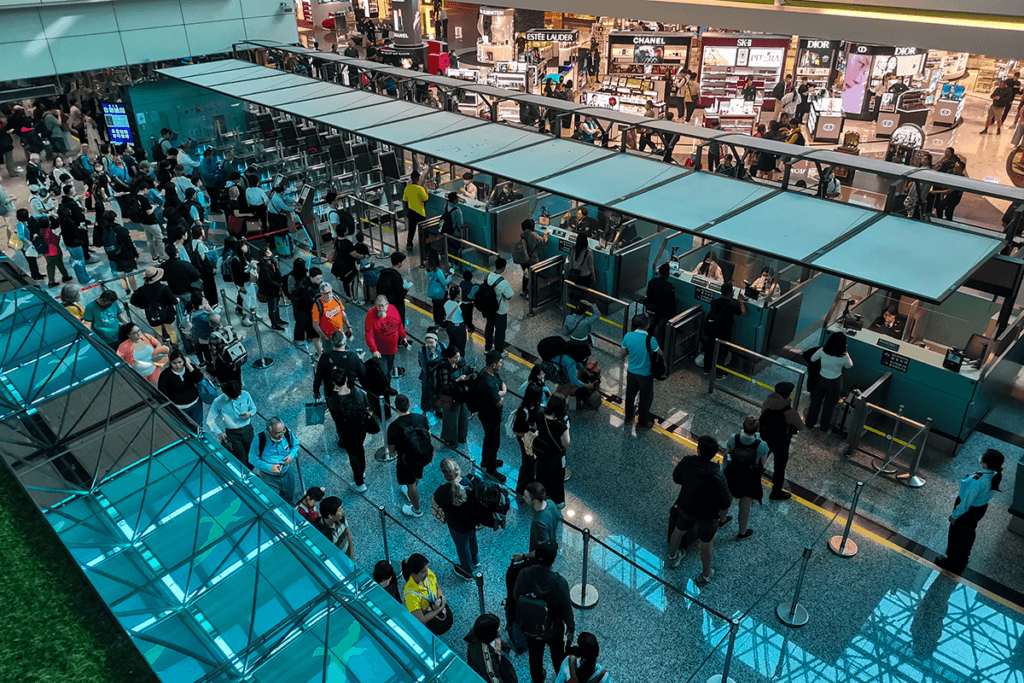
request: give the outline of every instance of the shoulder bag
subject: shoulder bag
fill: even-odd
[[[646,341],[646,346],[649,356],[652,376],[655,380],[662,381],[666,380],[668,376],[667,366],[663,356],[660,351],[656,352],[652,351],[651,342],[651,336],[647,334]]]

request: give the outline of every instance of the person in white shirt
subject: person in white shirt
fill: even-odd
[[[473,180],[473,173],[467,170],[462,177],[463,181],[463,185],[460,189],[460,192],[468,198],[475,201],[478,195],[478,189]]]
[[[812,355],[811,362],[821,362],[820,376],[813,390],[805,422],[807,429],[812,429],[821,419],[821,431],[829,432],[833,411],[841,393],[841,377],[843,370],[852,367],[853,363],[847,352],[846,335],[841,332],[833,332],[823,346]]]
[[[207,424],[223,445],[244,464],[252,470],[252,466],[248,461],[248,453],[254,437],[254,431],[250,420],[258,412],[250,393],[241,389],[241,385],[236,381],[229,381],[222,384],[223,393],[217,396],[210,408],[207,417]]]
[[[507,265],[506,259],[498,258],[495,263],[495,269],[493,273],[488,274],[485,278],[486,283],[494,288],[498,304],[497,312],[486,318],[485,335],[485,352],[493,348],[501,352],[502,356],[508,356],[505,350],[505,343],[507,324],[508,303],[514,294],[511,285],[503,275]]]
[[[935,564],[941,568],[960,574],[966,567],[976,536],[977,525],[984,516],[993,493],[999,490],[1005,457],[999,450],[989,449],[981,457],[982,470],[962,479],[959,492],[954,509],[949,518],[948,542],[945,556],[936,559]]]

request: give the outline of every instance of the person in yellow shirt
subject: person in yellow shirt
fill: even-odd
[[[436,575],[430,570],[428,560],[421,554],[414,552],[407,561],[401,561],[401,572],[406,581],[403,593],[403,601],[408,611],[422,623],[435,635],[441,635],[449,630],[453,622],[451,610],[447,606],[446,600],[438,585]]]
[[[425,204],[428,198],[426,190],[419,182],[421,174],[417,171],[412,171],[410,183],[405,187],[402,198],[406,208],[407,234],[406,252],[412,250],[417,225],[426,216]]]

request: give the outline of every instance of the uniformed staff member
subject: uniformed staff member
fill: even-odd
[[[949,518],[950,525],[945,556],[937,558],[935,565],[952,572],[960,573],[965,569],[976,537],[976,531],[978,524],[985,514],[994,491],[998,491],[1002,478],[1004,456],[999,450],[989,449],[981,457],[982,470],[962,479],[959,492],[954,509]]]

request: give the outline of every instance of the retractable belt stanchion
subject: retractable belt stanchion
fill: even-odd
[[[730,621],[729,639],[722,674],[711,676],[706,683],[735,683],[729,676],[732,656],[734,651],[736,635],[738,630],[739,622],[734,619]]]
[[[570,600],[575,607],[582,609],[588,609],[593,607],[597,604],[599,597],[597,590],[592,586],[588,585],[589,550],[591,535],[589,528],[583,529],[583,553],[582,582],[578,584],[570,589]]]
[[[846,524],[842,536],[835,536],[830,539],[829,546],[833,553],[842,557],[853,557],[858,551],[857,544],[849,538],[853,520],[862,490],[865,485],[864,482],[858,481]]]
[[[382,529],[382,535],[385,558],[386,562],[391,562],[390,557],[389,546],[387,534],[387,515],[385,506],[379,504],[378,508]]]
[[[478,589],[479,608],[481,616],[486,614],[484,595],[484,578],[482,573],[478,571],[474,574],[474,579]]]
[[[897,475],[896,480],[909,487],[916,488],[921,488],[926,484],[926,480],[918,475],[918,470],[920,465],[921,457],[925,449],[932,426],[932,418],[927,418],[925,430],[920,444],[917,449],[914,459],[906,473]]]
[[[802,627],[808,623],[809,617],[807,610],[799,603],[800,595],[808,564],[812,551],[811,546],[805,546],[803,553],[803,557],[793,597],[790,601],[785,601],[779,604],[776,611],[779,619],[789,627]]]
[[[386,415],[384,398],[381,395],[378,399],[380,408],[381,422],[381,433],[384,437],[385,443],[375,452],[374,457],[377,461],[385,462],[393,460],[397,458],[397,454],[393,455],[389,453],[386,441],[387,431],[388,427]]]
[[[273,359],[267,356],[264,351],[259,329],[260,321],[256,313],[256,309],[254,307],[250,312],[253,322],[253,329],[255,333],[257,344],[259,351],[259,358],[252,365],[258,369],[265,369],[271,367],[274,363]]]

